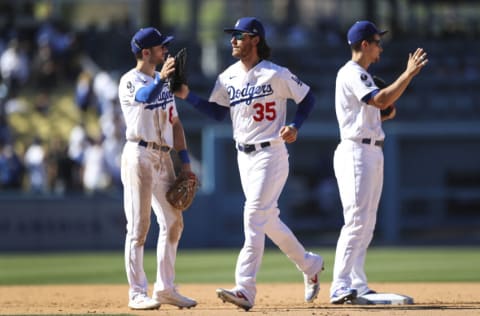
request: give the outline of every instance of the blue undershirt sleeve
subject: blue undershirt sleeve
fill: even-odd
[[[369,93],[362,98],[361,101],[368,104],[369,101],[376,95],[380,92],[380,89],[375,89],[377,90],[374,90]]]
[[[214,119],[218,121],[222,121],[226,117],[229,112],[229,108],[220,105],[214,102],[210,102],[206,100],[201,98],[192,92],[189,93],[186,99],[195,108],[201,112]]]
[[[297,130],[301,128],[302,124],[312,111],[315,104],[315,98],[312,93],[313,92],[309,91],[302,101],[298,104],[294,119],[290,125],[295,127]]]
[[[163,82],[161,81],[160,77],[157,73],[155,79],[153,83],[147,86],[145,86],[139,89],[135,95],[135,101],[145,103],[150,103],[157,99],[161,91],[163,86]]]

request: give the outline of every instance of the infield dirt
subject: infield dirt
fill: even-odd
[[[322,283],[318,299],[313,304],[303,303],[303,283],[263,283],[258,285],[258,291],[255,305],[247,314],[252,315],[266,315],[353,316],[364,315],[389,316],[404,315],[408,316],[419,315],[461,316],[480,315],[480,283],[372,283],[371,287],[381,292],[389,292],[407,295],[414,298],[415,305],[377,306],[333,305],[328,302],[329,283]],[[181,293],[196,299],[198,303],[197,307],[190,309],[180,309],[167,305],[162,305],[159,310],[149,311],[134,311],[127,308],[127,285],[60,285],[38,286],[0,286],[0,315],[61,315],[84,314],[161,315],[183,315],[206,316],[243,315],[245,312],[228,303],[222,303],[216,296],[215,291],[217,287],[231,288],[231,284],[184,284],[177,287]]]

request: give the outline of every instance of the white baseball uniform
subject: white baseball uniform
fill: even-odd
[[[364,102],[367,97],[378,90],[370,74],[354,61],[350,60],[338,71],[336,82],[335,107],[340,131],[341,141],[334,154],[334,169],[338,185],[343,208],[344,222],[337,244],[331,293],[342,287],[356,289],[359,295],[368,291],[367,279],[364,270],[364,266],[367,249],[372,239],[376,221],[377,211],[383,184],[383,174],[384,160],[382,147],[385,135],[381,126],[381,118],[379,109]]]
[[[244,209],[244,226],[245,242],[237,261],[235,290],[241,290],[253,305],[256,294],[256,275],[259,269],[264,252],[265,234],[296,264],[298,269],[308,275],[312,275],[320,270],[323,261],[320,256],[306,251],[291,231],[279,218],[278,200],[288,176],[289,166],[287,148],[279,135],[281,129],[285,124],[287,99],[293,99],[297,104],[303,100],[310,88],[288,70],[264,59],[246,73],[239,60],[219,75],[209,100],[225,107],[229,107],[233,126],[233,134],[238,151],[237,158],[242,187],[246,198]]]
[[[171,184],[175,179],[173,164],[168,151],[173,147],[173,136],[172,121],[178,115],[174,98],[165,83],[159,95],[152,103],[143,103],[135,101],[135,96],[139,89],[152,83],[154,79],[136,69],[132,69],[122,76],[119,85],[119,97],[126,124],[126,143],[122,154],[121,171],[121,177],[124,188],[124,206],[127,223],[127,232],[125,246],[125,261],[127,276],[130,287],[129,291],[130,299],[141,293],[147,294],[148,283],[143,266],[144,245],[150,225],[151,208],[153,208],[159,227],[159,235],[157,245],[157,266],[156,281],[154,285],[154,293],[174,288],[174,282],[175,272],[174,268],[178,243],[183,229],[183,222],[182,213],[171,206],[165,198],[165,194]]]

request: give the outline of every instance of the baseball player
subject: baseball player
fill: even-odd
[[[358,21],[349,29],[347,39],[351,47],[352,57],[338,72],[336,80],[335,106],[340,132],[341,140],[334,154],[334,168],[343,208],[344,222],[337,244],[332,283],[330,293],[330,303],[341,304],[362,295],[376,293],[368,287],[364,266],[367,249],[372,239],[376,221],[377,211],[383,183],[384,158],[382,149],[385,136],[381,124],[381,110],[388,108],[401,96],[410,82],[427,63],[426,54],[420,47],[414,53],[410,53],[405,71],[390,85],[382,89],[378,88],[367,70],[371,64],[379,61],[382,52],[381,37],[388,31],[381,31],[370,21]],[[396,112],[394,109],[385,119],[393,118]]]
[[[125,264],[129,286],[129,307],[133,309],[157,309],[161,303],[190,308],[196,305],[196,301],[179,294],[174,287],[176,253],[183,226],[182,212],[172,207],[166,200],[166,192],[175,179],[175,173],[169,152],[173,148],[177,151],[182,162],[182,170],[191,170],[183,128],[178,115],[173,94],[169,92],[166,80],[174,71],[174,59],[165,57],[168,52],[168,44],[173,40],[173,36],[165,36],[152,26],[139,30],[131,39],[131,48],[137,62],[136,67],[124,74],[119,82],[119,98],[126,125],[126,143],[123,150],[121,165],[121,178],[124,189],[124,206],[127,223],[127,231],[125,245]],[[155,213],[159,227],[159,234],[157,246],[157,271],[152,298],[147,295],[148,282],[143,268],[144,246],[150,225],[151,207]],[[155,70],[158,64],[163,64],[160,72]]]
[[[298,130],[313,108],[315,100],[309,86],[304,83],[287,69],[269,61],[270,49],[266,42],[264,29],[262,23],[254,17],[243,17],[236,22],[235,27],[223,30],[231,35],[232,56],[240,59],[219,75],[208,102],[188,90],[188,86],[184,85],[176,97],[185,98],[197,109],[218,120],[222,120],[230,112],[233,128],[233,135],[238,153],[237,157],[242,186],[246,199],[244,207],[244,226],[245,242],[239,254],[235,273],[236,285],[232,290],[217,289],[218,298],[248,310],[254,306],[256,292],[256,276],[259,269],[264,251],[265,234],[295,263],[304,276],[305,288],[305,300],[310,303],[317,297],[319,289],[318,275],[324,269],[322,256],[306,251],[291,231],[279,218],[278,199],[287,179],[289,169],[288,154],[285,144],[294,142],[297,138]],[[299,105],[292,124],[285,125],[287,99],[292,99]]]

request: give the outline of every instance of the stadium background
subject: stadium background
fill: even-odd
[[[128,42],[138,26],[152,25],[176,37],[170,51],[188,47],[189,85],[201,95],[208,96],[217,73],[232,61],[228,37],[223,34],[223,27],[232,25],[239,16],[256,15],[264,21],[275,61],[286,66],[312,87],[318,103],[295,144],[289,145],[291,172],[281,200],[282,217],[306,245],[333,247],[342,223],[341,210],[331,163],[338,136],[334,110],[334,86],[336,70],[351,56],[345,41],[346,30],[356,20],[369,19],[388,31],[381,62],[370,70],[390,82],[404,69],[408,53],[421,46],[427,50],[430,62],[399,101],[396,120],[384,124],[387,135],[385,151],[385,182],[374,245],[478,245],[480,238],[480,126],[479,63],[480,5],[477,1],[274,0],[269,1],[173,0],[154,1],[116,0],[88,0],[12,1],[0,0],[0,53],[12,59],[2,64],[0,96],[0,250],[73,250],[122,249],[125,231],[121,191],[118,179],[118,153],[123,141],[122,126],[116,95],[116,83],[120,75],[134,65]],[[180,248],[239,247],[243,239],[241,223],[243,202],[229,122],[219,124],[206,118],[179,101],[179,111],[185,127],[196,169],[202,180],[202,189],[192,207],[185,215],[185,228]],[[290,118],[296,108],[290,104]],[[95,170],[93,161],[102,161]],[[149,247],[156,239],[149,237]]]

